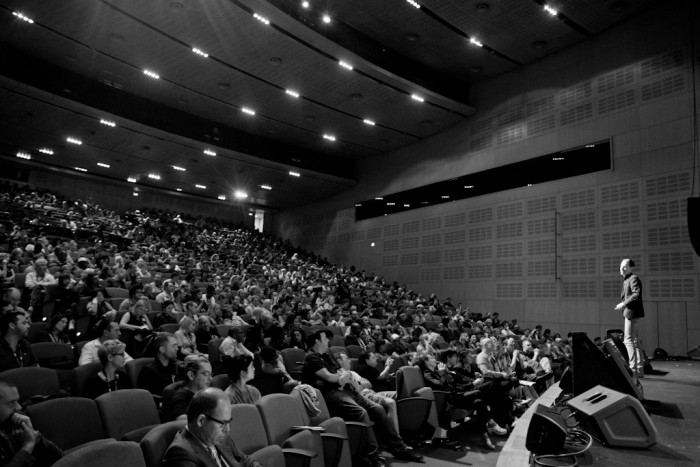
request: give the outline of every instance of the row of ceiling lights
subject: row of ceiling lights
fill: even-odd
[[[68,136],[65,141],[80,147],[83,143],[80,139],[72,136]],[[19,151],[16,155],[19,159],[32,160],[31,153],[25,151]],[[102,124],[113,128],[117,126],[115,121],[102,118],[98,121]],[[241,200],[247,198],[248,194],[241,190],[234,191],[234,198]],[[54,151],[47,147],[38,148],[38,152],[48,155],[54,155]],[[161,175],[154,173],[148,173],[147,178],[154,180],[161,181]],[[208,148],[203,150],[204,154],[213,157],[217,156],[216,152]],[[111,165],[103,162],[97,162],[96,166],[107,169],[111,168]],[[267,191],[272,191],[272,186],[268,184],[263,184],[258,187]],[[175,171],[185,172],[187,169],[183,167],[173,165],[171,166]],[[288,174],[293,177],[300,177],[302,173],[290,170]],[[75,166],[74,170],[82,172],[89,172],[86,168]],[[131,183],[137,183],[137,177],[131,176],[126,179]],[[195,188],[204,190],[208,188],[205,185],[195,184]],[[223,200],[227,198],[223,195],[219,195],[218,199]],[[329,135],[324,135],[324,138],[334,138]],[[176,188],[176,191],[183,192],[182,188]],[[134,196],[139,196],[135,191]]]

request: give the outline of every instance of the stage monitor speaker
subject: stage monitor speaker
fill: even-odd
[[[537,406],[529,424],[526,440],[526,448],[533,453],[538,455],[547,454],[557,454],[562,452],[568,430],[566,423],[560,413],[541,404]]]
[[[599,385],[566,402],[572,410],[577,411],[576,418],[589,429],[596,432],[607,445],[615,447],[648,448],[656,443],[657,432],[655,427],[639,400],[627,395]]]
[[[697,255],[700,256],[700,198],[696,197],[692,197],[687,199],[687,212],[688,232],[691,243]]]
[[[700,360],[700,346],[697,346],[693,348],[688,350],[688,357],[695,360]]]
[[[572,370],[573,390],[574,396],[578,396],[599,384],[641,399],[643,395],[641,385],[633,379],[614,345],[607,340],[602,351],[582,332],[572,334],[573,366]]]

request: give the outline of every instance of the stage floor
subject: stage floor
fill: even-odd
[[[646,375],[642,382],[647,410],[658,433],[657,444],[648,449],[609,448],[596,442],[585,456],[579,456],[579,465],[591,465],[608,467],[629,466],[649,467],[662,466],[700,466],[700,361],[684,360],[682,361],[652,361],[654,371],[650,374]]]

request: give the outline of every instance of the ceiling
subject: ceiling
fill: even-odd
[[[15,158],[18,152],[30,155],[32,162],[74,170],[78,166],[93,174],[122,180],[133,177],[137,183],[215,198],[223,194],[229,202],[235,189],[249,194],[243,202],[262,209],[279,210],[327,198],[355,184],[355,164],[430,137],[464,120],[476,111],[470,104],[469,85],[523,66],[594,35],[640,12],[659,0],[553,0],[548,4],[559,12],[556,17],[545,11],[543,0],[418,0],[418,9],[405,0],[310,0],[306,9],[299,0],[94,0],[90,1],[0,0],[0,157]],[[67,136],[81,140],[79,147],[66,141]],[[42,148],[52,149],[53,156],[38,152]],[[156,79],[143,73],[146,69],[160,76]],[[101,125],[100,120],[115,122],[116,126]]]

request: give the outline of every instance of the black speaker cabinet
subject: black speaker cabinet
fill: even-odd
[[[640,384],[632,378],[625,363],[612,342],[606,341],[602,351],[592,342],[585,333],[579,332],[572,335],[573,364],[573,395],[577,396],[598,385],[602,385],[638,398],[643,398],[643,392]]]
[[[655,427],[639,400],[627,395],[599,385],[566,402],[571,409],[577,411],[576,418],[590,430],[595,431],[607,445],[615,447],[648,448],[656,443],[657,432]]]
[[[697,255],[700,256],[700,198],[697,197],[693,198],[692,197],[687,199],[687,212],[688,232],[691,243]]]
[[[568,429],[565,421],[561,415],[555,410],[541,404],[536,407],[529,425],[526,440],[526,448],[533,453],[538,455],[545,454],[557,454],[562,451]]]

